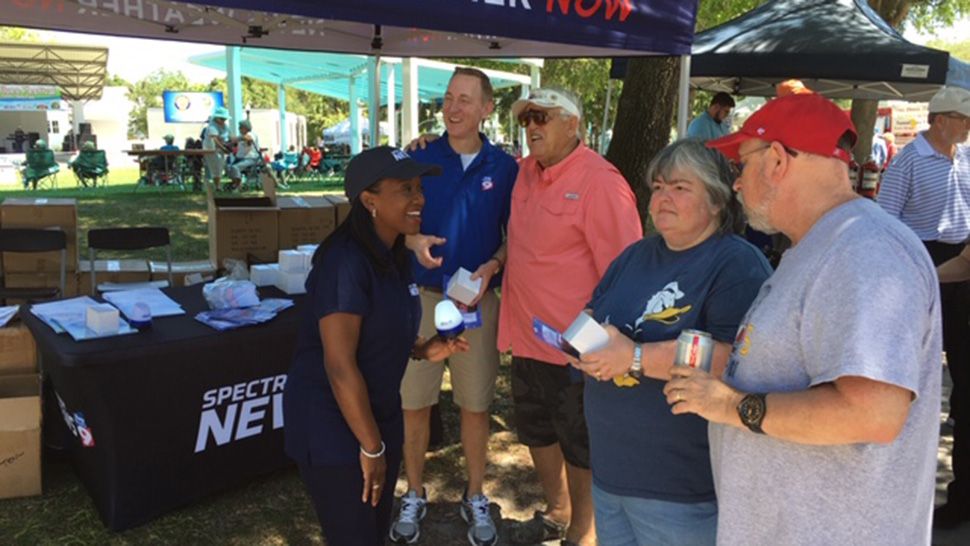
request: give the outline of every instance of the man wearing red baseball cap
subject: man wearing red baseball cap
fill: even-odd
[[[739,132],[707,143],[735,161],[741,171],[735,185],[753,227],[769,233],[783,232],[794,244],[765,283],[741,324],[725,374],[719,379],[695,369],[674,367],[665,390],[674,414],[695,413],[709,420],[712,461],[719,506],[718,544],[816,543],[821,544],[930,544],[937,448],[941,369],[940,301],[934,266],[921,242],[907,227],[852,191],[846,169],[856,132],[850,120],[837,106],[818,94],[796,94],[773,100],[749,118]]]

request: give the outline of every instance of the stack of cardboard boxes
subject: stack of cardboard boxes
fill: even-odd
[[[230,258],[253,263],[270,263],[276,260],[281,249],[292,249],[304,244],[317,244],[331,233],[350,211],[350,205],[344,196],[310,197],[276,197],[274,181],[264,176],[263,187],[266,197],[246,198],[229,198],[215,197],[211,190],[208,196],[210,260],[217,269],[225,268],[224,260]]]
[[[41,416],[40,383],[37,371],[36,346],[32,336],[25,326],[0,327],[0,499],[41,494]]]
[[[66,275],[64,297],[75,297],[78,292],[78,253],[77,208],[75,199],[51,198],[7,198],[0,206],[0,225],[4,228],[25,228],[40,229],[59,228],[65,232],[67,240],[65,261]],[[7,252],[2,255],[5,286],[11,288],[26,288],[55,287],[59,286],[60,252],[32,253],[13,253]]]

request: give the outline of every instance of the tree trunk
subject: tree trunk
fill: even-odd
[[[853,155],[857,163],[861,165],[867,161],[870,155],[872,146],[875,123],[877,117],[878,101],[869,99],[855,99],[852,101],[851,116],[852,121],[855,126],[858,133],[858,139],[853,151]]]
[[[649,185],[646,180],[647,169],[652,158],[669,143],[673,117],[677,98],[677,82],[679,70],[679,61],[677,57],[648,57],[630,59],[622,91],[618,103],[613,137],[606,158],[616,166],[631,186],[636,196],[638,209],[643,220],[648,219]]]
[[[854,158],[861,166],[870,156],[878,107],[878,101],[869,99],[855,99],[852,101],[851,118],[858,134],[858,140],[853,151]],[[869,0],[869,5],[892,27],[899,29],[909,12],[912,0]]]

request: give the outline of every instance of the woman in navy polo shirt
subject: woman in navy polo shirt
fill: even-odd
[[[308,301],[284,395],[286,453],[295,460],[312,499],[328,545],[382,545],[387,532],[403,442],[403,424],[399,387],[409,356],[440,361],[468,347],[464,340],[444,341],[437,337],[427,341],[417,338],[421,309],[417,289],[411,279],[411,259],[404,245],[404,235],[419,233],[423,203],[420,176],[440,173],[440,167],[415,162],[401,150],[385,146],[362,152],[348,164],[344,188],[353,205],[347,219],[323,242],[313,258],[313,268],[307,281]]]

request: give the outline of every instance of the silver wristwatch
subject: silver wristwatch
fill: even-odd
[[[635,343],[634,350],[633,360],[628,374],[633,377],[639,379],[642,375],[642,353],[643,351],[641,343]]]

